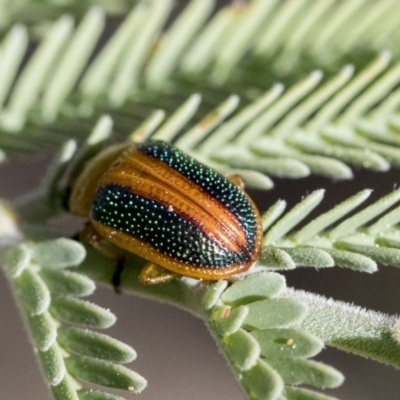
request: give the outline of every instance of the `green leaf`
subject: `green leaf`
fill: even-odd
[[[364,255],[347,251],[332,249],[324,249],[331,255],[334,260],[335,265],[351,269],[357,271],[372,273],[377,271],[377,264],[370,258]]]
[[[292,158],[286,157],[273,158],[259,157],[249,154],[247,150],[242,148],[230,148],[226,146],[217,153],[211,155],[212,159],[236,168],[241,168],[253,170],[257,170],[266,174],[278,177],[297,178],[302,178],[310,174],[310,169],[303,163]]]
[[[278,296],[285,288],[285,280],[283,276],[276,273],[263,272],[252,274],[236,282],[225,290],[220,299],[225,303],[235,307],[264,299]]]
[[[32,257],[41,267],[56,268],[64,268],[79,265],[83,260],[86,254],[85,248],[79,243],[70,239],[61,238],[53,240],[36,243],[31,245],[31,248],[33,253]]]
[[[42,117],[45,122],[53,122],[66,98],[73,89],[77,79],[82,73],[82,71],[103,29],[105,16],[103,9],[94,7],[86,13],[68,44],[66,48],[58,61],[58,67],[53,73],[50,80],[47,83],[42,102]]]
[[[71,297],[63,296],[53,296],[50,310],[52,314],[56,318],[68,323],[100,328],[107,328],[111,326],[116,322],[116,316],[109,311],[99,306],[92,303]]]
[[[2,67],[2,80],[0,86],[0,106],[3,107],[9,90],[12,85],[18,70],[18,65],[20,65],[28,44],[28,37],[26,27],[20,24],[15,24],[2,42]]]
[[[58,385],[51,386],[51,390],[54,396],[55,400],[80,400],[76,391],[75,386],[76,388],[76,382],[72,383],[70,377],[66,376]]]
[[[49,70],[62,50],[73,28],[73,19],[69,16],[64,15],[50,27],[43,38],[38,48],[32,56],[28,63],[19,77],[16,85],[12,93],[7,111],[7,125],[12,129],[18,130],[22,128],[25,121],[27,112],[37,103],[40,92],[49,76]]]
[[[331,178],[332,179],[350,179],[354,176],[351,168],[342,162],[329,157],[321,156],[317,155],[301,154],[293,154],[292,156],[293,158],[303,162],[305,164],[310,168],[311,173]]]
[[[231,71],[235,67],[237,63],[248,51],[252,43],[252,40],[259,32],[263,28],[263,24],[266,16],[273,6],[273,3],[260,1],[249,3],[245,13],[243,13],[242,18],[238,19],[235,25],[235,29],[231,29],[229,32],[230,40],[225,43],[218,53],[218,56],[215,68],[215,76],[218,81],[226,79]]]
[[[152,46],[157,40],[163,28],[165,21],[168,17],[173,5],[171,0],[166,0],[160,3],[156,2],[147,4],[145,17],[141,16],[135,35],[130,37],[130,43],[128,48],[122,53],[120,62],[116,64],[116,68],[112,71],[116,76],[112,79],[111,84],[105,86],[103,92],[109,91],[108,98],[109,96],[111,106],[121,106],[124,102],[143,80],[142,72],[152,50]],[[109,54],[100,55],[109,59]]]
[[[322,388],[333,388],[342,384],[344,379],[343,375],[335,369],[323,363],[310,360],[306,360],[301,358],[283,357],[278,357],[268,360],[272,367],[277,370],[282,377],[286,384],[306,384]]]
[[[287,399],[288,400],[338,400],[337,398],[320,393],[319,393],[309,390],[301,388],[292,387],[286,386],[284,393]]]
[[[273,189],[274,185],[273,181],[269,177],[262,173],[260,171],[236,168],[231,170],[231,174],[239,174],[243,180],[245,184],[246,189],[261,190],[268,190]]]
[[[91,389],[82,389],[78,391],[79,400],[125,400],[125,398],[111,394]]]
[[[16,278],[20,276],[24,269],[28,266],[31,259],[31,253],[28,247],[24,244],[20,244],[19,246],[14,247],[7,252],[6,258],[4,264],[4,268],[8,275],[12,278]]]
[[[203,154],[209,154],[214,152],[216,148],[222,147],[226,143],[233,139],[239,132],[255,119],[255,117],[264,111],[272,103],[279,97],[283,90],[283,84],[277,83],[270,89],[263,94],[252,103],[242,109],[235,115],[207,137],[204,142],[199,145],[199,152]]]
[[[375,261],[379,264],[400,267],[400,249],[370,246],[360,245],[348,242],[342,241],[336,243],[336,246],[341,249],[353,252],[358,253],[365,256],[370,258]]]
[[[204,23],[209,16],[212,10],[213,4],[212,0],[195,0],[188,5],[179,16],[168,30],[168,32],[161,46],[155,54],[147,68],[146,79],[147,83],[153,87],[158,87],[164,85],[169,76],[175,70],[177,59],[188,45],[192,38]]]
[[[277,298],[279,299],[269,299],[256,302],[246,305],[249,309],[249,313],[244,323],[244,327],[248,329],[260,329],[273,328],[288,327],[291,325],[301,322],[306,313],[306,308],[302,303],[286,299]]]
[[[193,116],[198,109],[201,101],[201,97],[199,93],[195,93],[188,98],[168,119],[157,131],[152,137],[152,139],[156,140],[163,140],[168,142],[172,140],[173,138],[185,125]]]
[[[396,238],[396,239],[390,237],[380,236],[382,237],[377,237],[377,239],[375,241],[376,244],[381,247],[387,247],[391,248],[400,249],[400,240]]]
[[[316,218],[311,222],[305,226],[300,230],[293,236],[293,240],[299,243],[304,243],[309,239],[313,237],[344,216],[350,212],[355,208],[364,202],[370,195],[373,191],[366,189],[347,199],[327,212],[322,214]]]
[[[227,281],[222,280],[215,283],[211,285],[209,289],[206,292],[203,298],[203,303],[206,310],[208,310],[212,308],[217,302],[224,291],[228,285]]]
[[[367,148],[358,148],[335,144],[322,140],[311,132],[307,130],[306,132],[302,132],[289,139],[290,144],[303,151],[324,155],[340,160],[357,167],[378,171],[387,171],[390,167],[390,163],[381,156]]]
[[[199,73],[207,67],[215,55],[215,51],[219,51],[215,44],[221,41],[221,39],[226,32],[232,22],[232,13],[225,9],[218,11],[205,27],[203,31],[198,36],[198,37],[190,47],[184,56],[182,64],[182,68],[185,74],[192,74]]]
[[[392,331],[392,335],[393,339],[397,341],[400,345],[400,321],[397,321],[394,325]]]
[[[251,333],[258,342],[261,348],[261,354],[269,359],[270,358],[277,358],[290,356],[295,357],[312,357],[319,353],[324,346],[323,342],[315,336],[305,331],[294,329],[266,329],[253,331]]]
[[[69,372],[77,378],[86,381],[96,384],[117,389],[126,390],[135,393],[139,393],[146,387],[147,383],[145,379],[138,374],[130,370],[123,366],[105,361],[82,356],[71,356],[65,360]]]
[[[29,327],[33,337],[35,345],[39,351],[46,351],[55,343],[57,336],[57,325],[48,312],[45,312],[39,315],[28,316],[28,321]]]
[[[64,361],[61,351],[57,344],[53,344],[47,351],[39,351],[38,354],[43,371],[47,381],[51,386],[59,385],[62,380],[65,376],[66,372]]]
[[[144,18],[148,17],[148,9],[140,4],[130,11],[115,33],[103,47],[93,63],[91,63],[85,77],[80,84],[81,90],[85,97],[94,98],[102,94],[112,78],[113,71],[121,61],[124,52],[131,43],[135,41],[141,28],[141,23]],[[131,46],[128,50],[132,51]]]
[[[234,333],[240,329],[249,312],[248,308],[245,306],[240,306],[236,308],[232,308],[231,306],[224,306],[219,308],[217,312],[212,314],[214,318],[218,324],[218,328],[220,332],[224,335],[228,336]]]
[[[269,207],[267,211],[261,216],[263,231],[265,231],[281,216],[285,209],[287,204],[286,201],[282,200],[278,200],[276,203]]]
[[[396,208],[387,213],[386,213],[374,223],[373,224],[369,226],[367,230],[369,234],[374,235],[379,235],[388,230],[400,222],[400,207],[396,207]]]
[[[62,294],[64,295],[87,296],[93,293],[95,289],[95,283],[89,278],[79,273],[69,271],[59,270],[43,269],[39,272],[41,276],[46,283],[49,289],[53,293]]]
[[[244,132],[242,132],[240,139],[240,144],[247,145],[252,142],[259,141],[262,133],[269,132],[278,122],[283,117],[288,114],[295,105],[300,102],[316,87],[323,77],[321,70],[314,70],[302,80],[298,81],[285,92],[278,99],[268,110],[260,115],[257,119],[247,126]],[[270,154],[275,157],[276,150],[275,146],[270,146]],[[308,168],[302,163],[298,164],[303,165],[307,168],[309,174]]]
[[[297,266],[295,263],[287,252],[281,249],[274,247],[263,247],[262,250],[261,255],[258,261],[258,264],[269,267],[272,267],[282,269],[293,269]]]
[[[320,268],[333,267],[335,264],[334,259],[330,255],[328,251],[327,253],[324,249],[320,249],[312,247],[299,247],[295,248],[286,248],[284,249],[290,256],[297,266],[304,266]]]
[[[206,136],[218,125],[234,112],[238,106],[240,101],[239,97],[236,95],[231,95],[202,119],[195,125],[181,136],[180,136],[176,142],[176,146],[187,152],[194,148],[202,138]]]
[[[284,386],[283,380],[275,370],[261,360],[258,360],[257,364],[251,369],[247,371],[243,371],[241,380],[243,385],[245,388],[249,398],[253,400],[278,400],[283,391]]]
[[[58,342],[69,352],[115,362],[126,363],[133,361],[136,357],[136,352],[129,346],[109,336],[86,329],[84,329],[73,327],[60,327],[58,330]]]
[[[400,190],[396,190],[391,193],[380,199],[373,204],[351,217],[347,219],[336,227],[330,232],[330,239],[336,239],[350,234],[358,228],[385,211],[394,204],[400,200]]]
[[[254,366],[255,366],[260,355],[260,347],[257,341],[248,333],[244,329],[240,329],[224,339],[224,350],[229,356],[231,361],[239,370],[244,371],[248,370]]]
[[[325,191],[321,189],[322,190],[317,190],[305,198],[299,203],[275,224],[266,234],[263,241],[263,245],[272,244],[276,242],[308,215],[321,201],[323,199]]]
[[[50,304],[50,294],[43,280],[36,273],[29,269],[25,269],[19,277],[15,280],[15,284],[18,296],[22,303],[29,311],[31,315],[39,315],[46,311]]]

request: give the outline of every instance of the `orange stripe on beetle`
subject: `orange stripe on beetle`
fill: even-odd
[[[246,251],[246,237],[237,218],[230,213],[221,203],[202,191],[201,187],[171,168],[165,168],[165,163],[147,157],[147,164],[142,163],[144,155],[134,150],[127,153],[105,174],[100,182],[101,188],[110,184],[115,184],[129,188],[132,193],[154,201],[168,208],[185,219],[201,223],[203,232],[208,236],[221,243],[231,251]]]
[[[169,144],[159,141],[148,141],[139,145],[133,145],[119,155],[104,173],[99,181],[93,200],[90,215],[91,222],[100,235],[118,247],[141,256],[150,261],[176,273],[195,278],[209,280],[223,279],[248,269],[258,257],[260,251],[261,235],[261,226],[259,212],[249,197],[233,183],[212,169],[200,163]]]

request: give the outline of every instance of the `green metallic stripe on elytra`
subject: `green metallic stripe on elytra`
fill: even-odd
[[[163,254],[181,262],[204,268],[222,268],[248,261],[246,255],[241,252],[230,252],[208,238],[194,222],[186,219],[154,201],[132,193],[129,189],[120,185],[110,184],[99,189],[96,194],[91,211],[91,218],[109,227],[125,233],[151,246]]]
[[[226,178],[206,165],[202,164],[175,147],[163,141],[154,141],[150,140],[138,145],[138,149],[141,153],[164,162],[171,168],[175,170],[199,186],[213,198],[217,200],[237,218],[241,224],[248,243],[247,249],[251,255],[254,251],[257,231],[257,221],[252,207],[245,196],[239,188]]]

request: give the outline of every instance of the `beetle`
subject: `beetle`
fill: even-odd
[[[111,146],[101,152],[87,163],[74,183],[69,200],[69,208],[72,214],[90,218],[80,237],[90,243],[110,259],[124,260],[124,252],[136,254],[148,260],[139,277],[141,282],[147,284],[163,282],[177,276],[182,276],[211,281],[224,279],[245,271],[255,262],[260,252],[262,231],[259,211],[244,189],[240,177],[236,174],[229,179],[191,157],[167,142],[156,140],[149,140],[139,144],[125,143]]]

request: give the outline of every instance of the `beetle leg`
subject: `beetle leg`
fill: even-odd
[[[168,270],[156,264],[149,262],[143,268],[140,273],[139,278],[140,283],[148,285],[151,284],[157,284],[166,282],[181,276]]]
[[[245,187],[244,181],[243,181],[242,177],[238,174],[232,174],[234,175],[229,175],[228,178],[230,181],[242,191],[244,191]]]
[[[122,257],[117,260],[117,262],[116,267],[113,274],[111,282],[116,293],[121,293],[120,284],[121,286],[121,278],[123,271],[125,267],[125,259],[126,258]]]
[[[94,248],[107,258],[116,262],[116,267],[114,272],[112,278],[111,282],[113,286],[116,293],[120,293],[120,289],[121,277],[124,267],[125,261],[125,255],[123,251],[116,246],[109,242],[100,235],[93,226],[89,221],[83,229],[77,236],[78,241],[87,242]]]
[[[90,222],[88,222],[78,236],[79,241],[83,242],[87,242],[94,248],[102,254],[107,258],[111,260],[117,260],[124,256],[124,252],[116,246],[109,242],[105,239],[100,234],[93,226]]]

